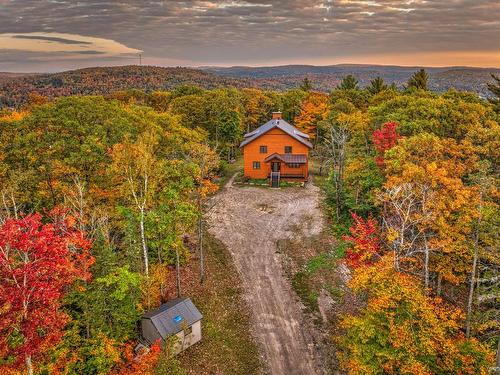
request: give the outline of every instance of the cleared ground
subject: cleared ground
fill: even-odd
[[[319,206],[320,198],[319,189],[310,184],[305,188],[292,188],[274,189],[233,186],[231,179],[226,187],[212,199],[208,219],[211,233],[228,247],[243,282],[244,294],[250,310],[253,333],[257,340],[268,372],[272,374],[324,374],[321,352],[317,344],[321,335],[304,313],[304,308],[283,273],[281,253],[279,255],[277,244],[284,239],[298,239],[318,235],[323,230],[324,220]]]

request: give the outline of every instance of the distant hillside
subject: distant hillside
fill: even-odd
[[[27,73],[16,73],[4,72],[0,72],[0,84],[1,84],[13,79],[28,75]]]
[[[25,103],[30,93],[35,92],[50,98],[69,95],[83,95],[108,94],[118,90],[138,89],[147,91],[162,90],[169,90],[178,85],[191,84],[208,89],[220,87],[254,87],[275,90],[285,90],[298,87],[306,76],[312,81],[314,89],[321,91],[328,92],[335,88],[346,74],[356,75],[362,87],[368,85],[371,79],[380,76],[388,83],[394,83],[400,88],[419,67],[356,65],[312,66],[306,65],[289,65],[287,66],[261,67],[207,67],[196,69],[178,67],[168,68],[148,66],[130,66],[89,68],[50,74],[34,74],[0,73],[0,107],[16,107]],[[500,75],[500,69],[487,69],[460,67],[451,68],[426,68],[430,75],[430,86],[432,90],[441,92],[453,87],[459,90],[475,92],[484,97],[488,97],[487,82],[491,81],[491,72]]]
[[[15,76],[9,73],[0,73],[0,107],[14,107],[25,103],[30,93],[35,92],[51,98],[60,96],[77,95],[108,94],[115,91],[131,89],[139,89],[148,91],[159,90],[168,90],[176,86],[184,84],[193,84],[207,89],[211,88],[233,86],[240,87],[246,85],[243,80],[220,76],[207,71],[185,68],[167,68],[147,66],[121,66],[119,67],[103,67],[89,68],[50,74],[26,75]]]
[[[227,77],[236,78],[245,78],[255,80],[255,84],[260,87],[276,89],[286,89],[298,86],[306,76],[311,80],[315,89],[327,92],[336,87],[343,77],[348,74],[352,74],[356,76],[362,86],[368,85],[371,80],[378,76],[382,77],[389,84],[394,82],[398,87],[402,87],[408,79],[420,67],[381,66],[373,65],[345,65],[320,66],[300,65],[274,66],[270,67],[245,67],[239,66],[226,68],[216,67],[206,67],[202,69]],[[430,89],[440,92],[453,88],[459,90],[475,92],[484,97],[489,95],[487,88],[487,82],[491,81],[491,72],[500,76],[500,69],[491,69],[460,67],[446,67],[442,68],[425,68],[430,76]]]

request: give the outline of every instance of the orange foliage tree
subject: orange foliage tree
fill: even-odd
[[[339,355],[342,366],[351,374],[446,374],[486,374],[493,355],[485,346],[474,339],[466,339],[460,330],[462,316],[461,312],[443,304],[440,299],[426,296],[418,280],[411,276],[397,272],[393,266],[393,258],[387,254],[378,263],[365,267],[361,267],[356,270],[349,286],[356,292],[367,296],[367,305],[356,315],[349,315],[343,318],[341,325],[347,332],[339,341],[341,350]]]
[[[312,92],[305,99],[301,104],[299,114],[295,119],[295,126],[300,130],[309,135],[313,139],[318,138],[318,122],[324,120],[328,112],[328,96],[322,93]]]
[[[145,351],[135,356],[134,353],[132,344],[126,344],[124,354],[125,359],[124,363],[116,369],[113,373],[123,375],[151,375],[155,374],[155,368],[160,358],[162,351],[159,343],[156,343],[151,346],[149,351]]]

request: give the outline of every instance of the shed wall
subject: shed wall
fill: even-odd
[[[154,326],[150,319],[143,319],[145,318],[141,319],[141,325],[142,337],[147,340],[151,344],[160,339],[161,340],[162,338],[157,330]]]
[[[175,336],[176,336],[176,342],[174,343],[173,350],[174,354],[177,354],[191,346],[201,340],[201,321],[197,321],[192,326],[192,330],[191,334],[187,334],[183,331],[178,332]]]

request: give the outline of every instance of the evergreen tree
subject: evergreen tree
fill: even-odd
[[[412,88],[424,90],[428,90],[428,81],[429,77],[427,73],[424,69],[420,69],[420,70],[414,73],[410,78],[407,83],[407,87],[408,89]]]
[[[341,82],[337,87],[338,89],[343,90],[355,90],[359,88],[358,85],[358,81],[353,75],[349,74],[343,78]]]
[[[311,91],[313,87],[312,88],[312,83],[308,77],[305,77],[301,85],[300,84],[300,89],[307,92]]]
[[[500,77],[498,77],[493,74],[491,75],[495,82],[493,83],[488,83],[488,89],[494,96],[494,98],[489,98],[490,102],[494,105],[496,113],[500,113]]]
[[[387,85],[382,78],[378,76],[373,80],[370,81],[370,86],[368,87],[368,91],[372,94],[376,94],[387,89],[388,87]]]

